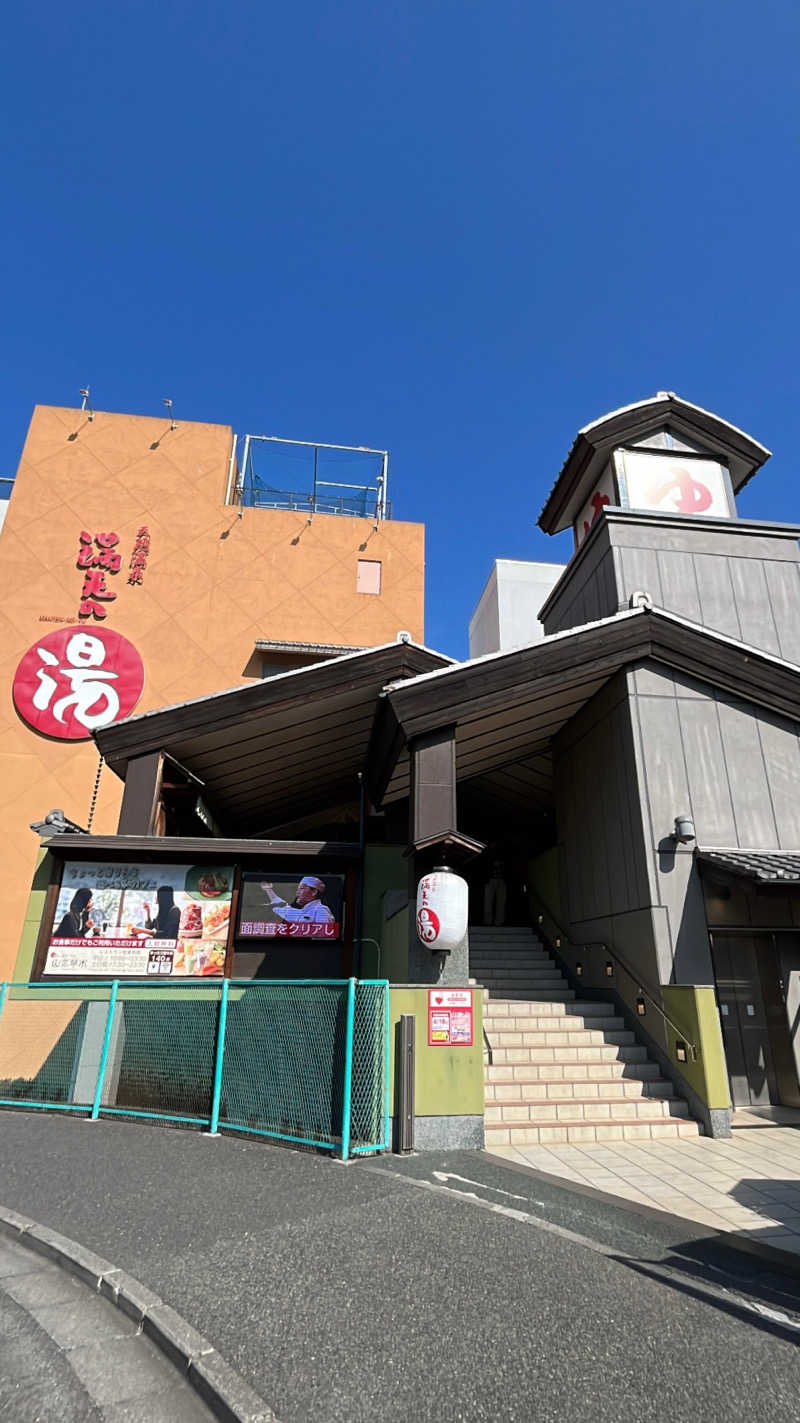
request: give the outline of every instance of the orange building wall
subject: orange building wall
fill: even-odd
[[[225,506],[233,433],[230,427],[188,421],[170,431],[169,420],[99,412],[91,422],[84,413],[66,408],[36,406],[0,541],[0,678],[4,687],[0,710],[0,861],[3,867],[0,925],[0,979],[11,976],[39,843],[28,825],[56,806],[81,825],[86,823],[98,761],[94,742],[52,741],[35,733],[17,715],[10,692],[18,661],[37,639],[61,625],[76,624],[83,575],[76,565],[80,531],[119,533],[123,567],[107,584],[117,593],[103,624],[133,641],[145,665],[145,687],[135,712],[143,712],[253,680],[253,645],[259,638],[367,646],[393,641],[401,628],[423,641],[424,526],[386,520],[376,531],[371,520],[294,513]],[[104,769],[93,827],[98,834],[115,831],[122,784]],[[127,585],[127,566],[138,527],[148,525],[152,543],[142,586]],[[379,596],[356,593],[358,558],[382,561],[382,588]]]

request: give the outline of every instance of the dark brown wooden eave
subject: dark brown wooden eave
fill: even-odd
[[[320,857],[344,859],[357,859],[360,853],[360,846],[354,842],[235,839],[224,838],[137,836],[101,836],[77,834],[60,834],[42,840],[42,847],[63,858],[127,858],[146,862],[155,861],[168,862],[172,859],[199,861],[222,861],[263,860],[264,856],[307,859]]]
[[[450,664],[450,658],[414,644],[398,643],[352,655],[333,659],[258,682],[117,722],[94,733],[96,742],[109,767],[122,776],[129,758],[168,748],[172,744],[245,727],[279,708],[297,712],[327,693],[339,694],[370,689],[374,696],[387,681],[411,677]]]
[[[798,722],[800,718],[800,668],[659,610],[639,609],[550,638],[526,648],[459,665],[445,672],[388,688],[385,695],[395,722],[389,736],[389,715],[386,711],[380,783],[387,803],[408,792],[408,765],[395,753],[399,745],[446,725],[456,726],[457,773],[459,782],[494,772],[518,777],[522,763],[533,788],[547,776],[547,755],[552,739],[610,678],[626,667],[649,659]]]

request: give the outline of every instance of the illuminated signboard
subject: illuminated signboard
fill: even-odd
[[[244,947],[244,941],[278,938],[328,940],[336,940],[341,937],[344,890],[344,874],[303,874],[271,870],[261,873],[249,872],[242,876],[238,934],[240,947]]]
[[[223,975],[229,934],[233,867],[85,862],[66,862],[42,974],[80,979],[89,978],[207,977]]]

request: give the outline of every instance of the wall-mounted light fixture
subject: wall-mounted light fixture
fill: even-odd
[[[560,937],[556,937],[554,941],[555,947],[560,949],[562,941]]]
[[[639,1016],[646,1016],[646,1001],[643,994],[640,992],[636,998],[635,1003],[636,1011]]]
[[[687,1045],[683,1040],[677,1040],[675,1047],[676,1057],[677,1061],[685,1063],[688,1059]]]
[[[575,973],[576,977],[583,977],[583,964],[579,962],[575,966]]]
[[[689,814],[676,816],[674,823],[674,831],[671,838],[677,843],[687,844],[696,839],[696,835],[694,821]]]
[[[609,977],[613,976],[614,972],[614,966],[612,960],[607,960],[605,964],[605,975]]]

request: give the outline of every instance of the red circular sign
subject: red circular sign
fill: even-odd
[[[139,653],[130,641],[112,629],[83,626],[70,626],[47,634],[27,651],[18,665],[13,682],[13,698],[18,714],[37,732],[54,738],[68,740],[88,739],[94,730],[129,715],[140,697],[144,683],[144,667]]]
[[[439,918],[435,911],[428,906],[422,906],[417,913],[417,930],[419,939],[424,943],[434,943],[439,935],[441,927]]]

